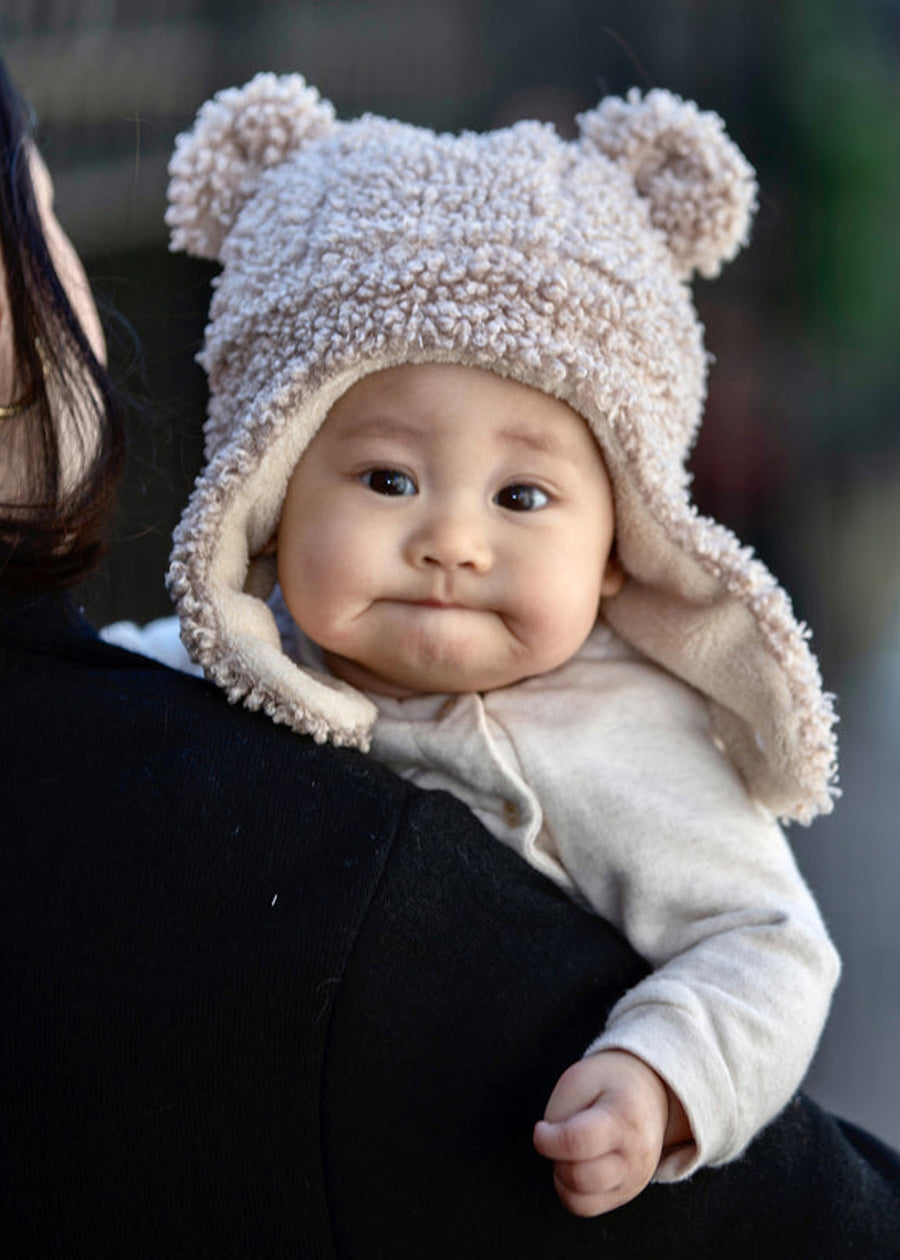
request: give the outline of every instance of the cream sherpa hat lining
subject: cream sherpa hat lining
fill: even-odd
[[[604,603],[603,616],[625,640],[709,697],[714,727],[754,796],[775,815],[804,821],[831,808],[835,771],[832,706],[788,599],[765,568],[723,527],[696,515],[683,465],[701,417],[707,361],[687,282],[693,270],[712,277],[745,241],[755,196],[754,175],[716,117],[663,91],[606,100],[580,118],[580,138],[566,143],[547,125],[527,123],[483,135],[447,136],[373,116],[342,123],[300,76],[262,76],[203,105],[193,130],[179,139],[171,167],[169,220],[173,246],[221,261],[202,359],[210,377],[207,460],[176,534],[169,580],[189,652],[230,695],[315,738],[366,748],[376,711],[367,697],[332,679],[315,677],[286,657],[266,601],[272,582],[256,557],[277,523],[291,472],[336,399],[364,375],[399,363],[447,361],[495,371],[564,399],[587,420],[601,446],[615,490],[618,550],[628,578],[620,594]]]

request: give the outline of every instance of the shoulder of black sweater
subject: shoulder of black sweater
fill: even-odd
[[[0,785],[4,800],[0,871],[0,957],[10,982],[5,986],[0,1104],[8,1159],[0,1159],[0,1250],[25,1257],[54,1254],[117,1255],[123,1238],[130,1256],[276,1254],[329,1255],[331,1230],[321,1163],[320,1087],[332,1008],[350,955],[396,838],[407,833],[411,787],[357,752],[324,747],[228,702],[217,687],[102,642],[66,598],[8,600],[0,621]]]
[[[102,641],[68,596],[53,594],[4,600],[0,606],[0,672],[3,678],[4,712],[0,728],[0,776],[12,791],[6,801],[10,819],[26,809],[95,819],[99,827],[127,824],[130,829],[153,826],[155,814],[165,813],[167,828],[178,818],[207,827],[239,828],[250,834],[268,827],[295,829],[298,816],[324,824],[324,812],[334,808],[346,823],[359,811],[370,816],[374,830],[392,830],[414,789],[369,758],[353,750],[321,745],[272,722],[266,715],[230,704],[219,687]],[[38,780],[56,790],[41,801],[28,800]]]

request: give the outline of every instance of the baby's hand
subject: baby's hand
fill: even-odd
[[[544,1119],[535,1126],[533,1142],[538,1153],[554,1161],[554,1184],[566,1208],[577,1216],[595,1216],[624,1204],[643,1190],[657,1168],[665,1140],[670,1140],[670,1102],[680,1114],[678,1128],[683,1130],[684,1113],[660,1077],[639,1058],[623,1051],[604,1051],[589,1056],[565,1070],[548,1101]]]

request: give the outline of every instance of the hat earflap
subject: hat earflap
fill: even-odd
[[[283,162],[287,156],[330,132],[335,124],[334,107],[298,74],[279,76],[263,72],[242,87],[223,90],[200,108],[192,129],[178,136],[170,164],[169,205],[165,221],[171,229],[171,248],[205,258],[218,259],[223,242],[243,206],[254,193],[262,172]]]
[[[630,174],[640,195],[649,203],[651,222],[665,234],[679,276],[687,280],[695,270],[709,279],[718,275],[723,263],[731,260],[746,242],[756,202],[756,181],[753,169],[726,134],[720,117],[661,89],[652,90],[643,97],[633,88],[625,99],[610,97],[579,117],[583,147],[596,149]]]

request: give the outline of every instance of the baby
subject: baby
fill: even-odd
[[[169,578],[189,656],[235,699],[318,739],[365,748],[423,787],[451,790],[501,839],[572,895],[619,926],[655,970],[619,1002],[583,1058],[563,1074],[534,1133],[535,1148],[554,1163],[557,1191],[573,1213],[597,1214],[632,1199],[651,1179],[674,1180],[735,1157],[792,1096],[814,1052],[837,976],[837,958],[775,818],[807,820],[831,807],[835,769],[831,705],[784,592],[726,529],[698,517],[688,498],[684,459],[700,419],[707,361],[687,282],[694,271],[713,277],[745,240],[756,190],[751,170],[714,117],[664,92],[606,100],[582,117],[575,142],[533,122],[483,135],[445,136],[371,116],[343,124],[300,76],[263,76],[206,104],[173,157],[169,217],[175,246],[222,262],[202,357],[211,386],[206,465],[177,532]]]

